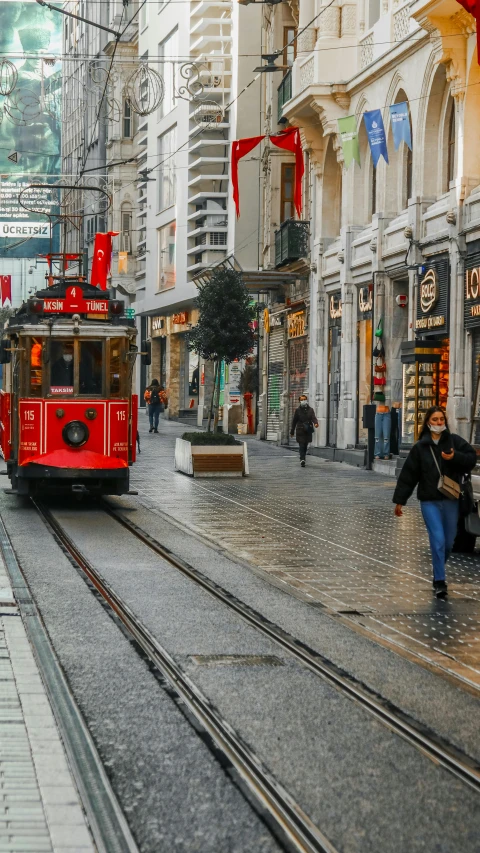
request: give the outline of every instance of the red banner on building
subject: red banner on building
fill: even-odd
[[[94,250],[91,277],[91,284],[103,290],[107,290],[107,278],[111,267],[112,245],[112,237],[117,236],[119,232],[112,232],[98,233],[95,236]]]
[[[11,304],[11,300],[12,296],[11,291],[11,275],[0,275],[0,281],[1,303],[3,307],[7,301]]]

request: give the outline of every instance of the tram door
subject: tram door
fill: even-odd
[[[341,364],[341,329],[333,325],[329,330],[329,387],[328,410],[328,435],[327,442],[329,446],[336,446],[337,440],[337,426],[339,410],[340,390]]]

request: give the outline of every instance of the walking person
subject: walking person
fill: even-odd
[[[422,514],[429,537],[433,568],[433,589],[437,598],[445,598],[448,593],[445,570],[445,564],[451,553],[457,530],[459,515],[459,496],[453,497],[446,495],[446,489],[455,494],[455,483],[460,484],[462,477],[473,469],[476,463],[476,453],[469,443],[460,436],[449,431],[447,419],[443,409],[434,405],[426,411],[419,439],[412,448],[401,471],[393,497],[395,505],[394,514],[399,517],[403,515],[403,509],[416,486]],[[448,479],[455,481],[453,490],[448,483]],[[441,477],[447,480],[442,486]]]
[[[299,400],[299,405],[295,411],[292,422],[290,434],[293,438],[294,432],[299,446],[300,460],[301,466],[305,467],[305,461],[308,444],[312,441],[314,428],[318,427],[318,422],[314,410],[309,406],[307,396],[305,395],[300,395]]]
[[[167,400],[166,394],[163,388],[157,379],[153,379],[146,393],[149,392],[148,401],[148,410],[150,426],[149,433],[158,433],[158,426],[160,414],[164,411]]]

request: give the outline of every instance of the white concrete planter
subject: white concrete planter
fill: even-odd
[[[175,449],[175,470],[196,478],[203,477],[237,477],[248,476],[249,472],[247,445],[243,442],[239,445],[193,445],[188,441],[177,438]]]

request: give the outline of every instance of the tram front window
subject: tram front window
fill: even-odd
[[[53,394],[73,394],[74,390],[74,346],[73,342],[65,341],[53,341],[51,347],[51,359],[50,392]]]
[[[29,396],[33,397],[42,396],[42,338],[31,338],[30,355],[30,377]]]
[[[79,393],[83,395],[93,394],[99,396],[102,392],[103,354],[103,345],[102,341],[80,341]]]

